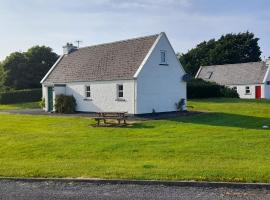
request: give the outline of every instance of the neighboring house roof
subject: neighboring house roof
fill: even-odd
[[[63,56],[48,73],[42,81],[42,83],[60,83],[92,81],[115,80],[133,79],[133,77],[136,72],[159,36],[159,34],[138,38],[103,44],[81,48],[69,54]]]
[[[248,63],[232,64],[220,65],[206,66],[202,66],[197,73],[196,78],[199,78],[203,79],[207,81],[215,82],[222,85],[233,85],[250,84],[254,84],[263,83],[266,74],[268,69],[268,65],[264,62],[252,62]]]

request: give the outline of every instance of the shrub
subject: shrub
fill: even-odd
[[[17,90],[1,92],[0,95],[0,103],[3,104],[21,103],[26,102],[32,102],[39,101],[42,95],[42,89],[27,89],[23,90]]]
[[[42,108],[46,107],[45,106],[45,98],[42,98],[40,102],[39,101],[39,106]]]
[[[183,97],[182,100],[181,98],[177,104],[176,102],[176,107],[178,111],[185,111],[185,107],[186,103],[185,101],[186,101]]]
[[[233,89],[214,83],[205,81],[201,79],[194,79],[187,83],[187,96],[189,99],[200,98],[205,98],[222,97],[235,98],[239,98],[239,96],[237,92]]]
[[[76,105],[76,101],[74,97],[72,96],[61,95],[57,95],[55,99],[55,111],[58,113],[74,113],[75,111]]]

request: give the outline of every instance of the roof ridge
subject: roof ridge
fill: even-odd
[[[264,61],[258,61],[256,62],[252,62],[238,63],[224,64],[220,64],[206,65],[200,66],[203,67],[217,66],[221,66],[234,65],[248,64],[255,63],[262,63],[263,65]]]
[[[158,34],[155,34],[144,36],[137,37],[128,39],[121,40],[110,42],[103,43],[89,46],[83,47],[78,49],[78,50],[90,48],[100,46],[108,45],[118,43],[127,42],[133,40],[138,40],[152,37],[156,36],[157,38],[160,34],[164,33],[162,32]]]

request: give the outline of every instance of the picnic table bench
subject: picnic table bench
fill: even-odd
[[[105,125],[106,124],[106,120],[108,119],[112,119],[112,120],[114,119],[118,121],[118,125],[122,124],[121,123],[122,120],[124,124],[126,124],[127,114],[126,116],[127,112],[98,112],[96,117],[94,118],[97,123],[98,127],[100,125],[100,121],[103,121]]]

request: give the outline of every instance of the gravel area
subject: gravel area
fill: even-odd
[[[159,200],[163,199],[170,200],[178,199],[181,200],[223,200],[227,199],[232,200],[270,200],[270,191],[261,189],[256,190],[254,189],[243,189],[221,188],[190,187],[169,186],[155,185],[146,186],[142,185],[106,184],[99,184],[80,182],[45,181],[35,182],[8,180],[0,180],[0,200],[30,200],[32,199],[37,200],[41,199],[42,200],[65,200],[70,199],[74,200],[78,199],[82,200],[87,199],[94,199],[99,200],[104,199],[121,200],[127,199],[131,200],[136,199]]]

